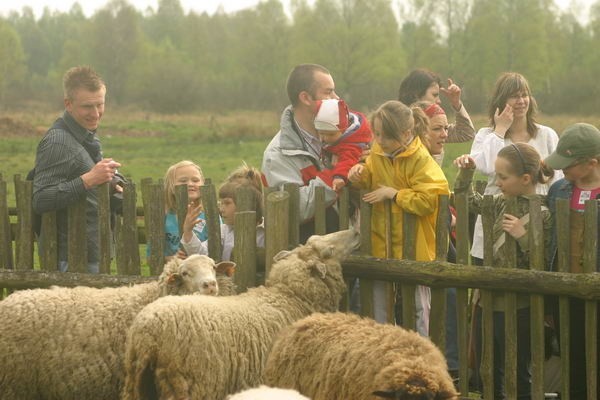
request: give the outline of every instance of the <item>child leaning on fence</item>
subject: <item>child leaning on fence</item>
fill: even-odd
[[[372,231],[372,254],[377,257],[402,258],[403,232],[402,228],[403,212],[408,212],[417,216],[415,235],[416,261],[430,261],[435,259],[435,249],[436,219],[439,208],[438,196],[449,194],[448,183],[443,172],[419,138],[413,132],[415,121],[413,113],[424,113],[420,108],[411,109],[398,101],[388,101],[379,107],[371,116],[371,124],[374,135],[374,144],[365,164],[357,164],[349,171],[349,181],[356,187],[371,190],[362,199],[373,205],[371,225]],[[416,292],[417,314],[417,330],[424,336],[428,335],[430,300],[428,288],[418,287]],[[374,285],[374,318],[382,323],[387,320],[388,300],[384,282],[376,281]],[[391,208],[392,218],[390,222],[392,229],[391,248],[386,251],[386,221],[385,200],[391,200]]]
[[[551,212],[556,216],[556,199],[564,199],[569,201],[569,239],[570,258],[566,269],[573,273],[583,273],[584,243],[585,234],[584,229],[584,211],[587,200],[600,199],[600,131],[592,125],[584,123],[578,123],[568,127],[561,135],[556,150],[544,161],[551,167],[564,172],[564,178],[554,183],[548,193],[548,202]],[[570,395],[572,399],[587,398],[600,398],[600,382],[596,382],[597,391],[595,396],[588,396],[586,386],[586,367],[585,329],[586,313],[584,300],[571,297],[569,311],[570,323],[569,327],[570,335]],[[551,249],[552,260],[551,265],[553,270],[557,270],[557,230],[555,225],[553,232],[553,237]],[[597,250],[595,272],[600,272],[600,251]],[[596,334],[597,349],[600,349],[600,334]],[[600,333],[600,319],[597,319],[598,327]],[[598,227],[600,238],[600,217]]]
[[[235,215],[237,208],[235,197],[236,193],[246,190],[251,194],[252,202],[252,211],[256,211],[256,243],[257,247],[264,247],[263,205],[262,186],[260,171],[245,164],[231,173],[227,179],[221,186],[218,193],[219,201],[219,210],[222,221],[220,228],[221,234],[222,254],[221,261],[227,261],[231,260],[234,243],[234,237]],[[182,239],[181,242],[187,254],[201,254],[208,255],[208,240],[201,240],[196,237],[191,237],[189,241]]]
[[[513,143],[500,150],[495,161],[496,185],[502,193],[493,197],[495,221],[493,227],[493,252],[494,266],[506,267],[528,268],[530,247],[528,232],[530,198],[540,197],[542,207],[541,211],[543,226],[545,249],[550,246],[552,223],[551,214],[545,202],[545,196],[536,194],[536,184],[545,182],[554,175],[554,171],[545,165],[535,148],[525,143]],[[517,387],[518,398],[531,398],[531,374],[528,367],[531,355],[530,338],[530,313],[528,296],[518,295],[517,302]],[[494,384],[495,398],[504,398],[504,318],[502,297],[494,297]],[[457,158],[454,162],[460,169],[454,188],[455,194],[469,192],[469,209],[481,215],[483,199],[482,195],[472,190],[471,184],[476,165],[473,158],[468,155],[464,155]],[[510,265],[511,256],[509,247],[505,246],[507,234],[516,239],[516,265]],[[506,212],[507,201],[510,197],[516,199],[516,210],[512,215]]]
[[[167,171],[164,178],[165,214],[165,248],[164,253],[166,260],[177,255],[181,258],[185,258],[187,254],[180,250],[180,240],[190,241],[193,236],[201,240],[207,240],[206,218],[203,210],[200,187],[204,184],[204,178],[200,166],[191,161],[184,160],[170,166]],[[176,202],[176,185],[187,185],[188,205],[188,211],[183,226],[183,235],[179,230],[179,224],[177,219]]]

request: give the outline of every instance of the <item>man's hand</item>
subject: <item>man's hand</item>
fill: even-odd
[[[107,158],[100,161],[89,171],[81,176],[85,187],[87,189],[100,185],[107,182],[110,182],[115,175],[116,171],[122,165],[110,158]]]
[[[391,187],[385,186],[380,184],[378,189],[368,193],[363,196],[363,200],[368,203],[372,204],[388,199],[393,199],[398,192],[398,190]]]

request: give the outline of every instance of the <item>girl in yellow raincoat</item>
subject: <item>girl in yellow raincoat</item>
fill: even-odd
[[[384,200],[392,200],[392,245],[391,252],[392,258],[401,259],[403,238],[403,211],[417,215],[416,231],[407,234],[416,235],[416,261],[431,261],[435,259],[435,243],[436,221],[438,210],[438,196],[449,194],[448,183],[441,169],[419,138],[413,132],[415,121],[413,113],[424,113],[419,107],[410,108],[398,101],[388,101],[379,107],[371,116],[371,124],[374,135],[374,144],[365,164],[357,164],[350,170],[348,178],[355,187],[372,190],[362,198],[373,205],[371,226],[372,234],[372,248],[373,256],[386,258],[385,239],[385,215]],[[416,293],[417,329],[421,335],[428,336],[430,297],[429,289],[425,287],[418,287]],[[375,319],[381,322],[387,322],[387,296],[384,282],[376,281],[374,289],[374,301]]]

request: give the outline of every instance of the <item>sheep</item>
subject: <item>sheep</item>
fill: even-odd
[[[222,399],[227,395],[260,384],[264,363],[273,339],[280,329],[313,312],[336,311],[345,288],[340,261],[359,245],[360,235],[353,229],[322,236],[311,236],[306,243],[290,251],[283,251],[274,257],[274,263],[264,286],[250,289],[244,294],[222,298],[194,297],[164,298],[144,308],[135,319],[127,334],[126,375],[123,396],[123,400],[146,399],[172,399],[183,400]]]
[[[258,388],[250,389],[231,396],[228,396],[226,400],[311,400],[294,390],[291,390],[272,388],[262,385]]]
[[[371,319],[337,312],[326,314],[317,313],[296,322],[282,331],[275,340],[264,369],[264,380],[267,385],[293,389],[315,400],[335,399],[356,400],[368,400],[382,398],[413,400],[431,400],[456,399],[457,393],[447,369],[446,360],[438,348],[429,340],[414,332],[387,324],[380,324]]]
[[[122,360],[125,349],[126,331],[137,313],[146,305],[162,296],[196,293],[216,295],[218,290],[215,278],[215,262],[206,256],[192,256],[184,261],[175,259],[166,264],[163,272],[156,281],[124,287],[99,289],[86,287],[23,290],[10,295],[0,303],[0,398],[4,400],[64,399],[118,399],[124,375]],[[231,269],[232,262],[219,265]]]

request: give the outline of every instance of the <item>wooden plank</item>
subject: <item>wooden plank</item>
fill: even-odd
[[[483,397],[488,398],[494,398],[494,377],[493,373],[494,359],[494,346],[493,342],[494,332],[493,309],[493,294],[485,289],[480,291],[481,298],[480,302],[482,310],[482,327],[481,331],[482,343],[482,349],[480,369],[480,374],[483,386]],[[484,237],[484,257],[483,264],[488,266],[493,264],[493,226],[496,216],[492,196],[486,195],[483,199],[481,218],[482,217]]]
[[[271,192],[267,197],[266,202],[266,228],[265,236],[266,244],[265,250],[266,254],[265,276],[268,277],[273,261],[273,257],[282,250],[287,250],[289,245],[288,236],[289,231],[287,218],[289,207],[289,199],[290,195],[286,192],[282,191]]]
[[[117,264],[123,269],[118,272],[122,275],[137,275],[141,274],[141,269],[139,251],[139,241],[137,235],[136,197],[136,190],[134,182],[128,182],[124,185],[123,198],[123,220],[121,238],[124,244],[123,253],[120,255],[122,262]],[[117,258],[120,258],[118,253]]]
[[[295,183],[284,183],[284,190],[290,195],[289,200],[289,226],[288,224],[289,232],[288,234],[289,238],[289,243],[290,247],[294,248],[299,245],[299,239],[300,213],[299,209],[300,197],[299,186]]]
[[[72,204],[68,209],[68,252],[67,259],[69,272],[76,272],[83,273],[88,272],[87,231],[87,224],[86,211],[87,203],[86,196],[82,196],[79,200]]]
[[[597,342],[598,328],[598,303],[594,301],[585,301],[585,342],[586,362],[587,394],[593,394],[597,393],[598,378],[598,346]],[[587,200],[585,206],[583,266],[584,273],[596,273],[598,248],[598,212],[599,200]]]
[[[469,288],[457,288],[457,336],[459,368],[459,391],[462,393],[468,393],[469,387],[468,383],[469,377],[469,344],[473,337],[469,338],[469,324],[467,311],[469,307]],[[454,199],[454,203],[457,215],[456,222],[456,240],[457,264],[470,265],[470,243],[469,224],[468,193],[455,194]],[[472,311],[476,310],[472,307]]]
[[[371,204],[361,200],[360,202],[360,223],[361,241],[360,254],[365,255],[372,255],[372,241],[371,228],[372,208]],[[374,293],[373,286],[374,284],[372,279],[362,278],[359,281],[360,314],[363,316],[374,318],[374,302],[373,304]],[[369,191],[364,190],[360,190],[360,199]]]
[[[326,232],[326,215],[325,188],[321,186],[317,186],[315,189],[315,214],[314,218],[315,228],[315,234],[320,235],[324,235]]]
[[[98,209],[98,221],[99,235],[98,239],[99,253],[99,272],[103,274],[110,274],[112,255],[113,238],[112,234],[111,223],[110,196],[110,183],[107,182],[97,187]]]
[[[14,264],[13,261],[13,257],[12,236],[8,209],[7,196],[7,182],[1,179],[0,180],[0,266],[3,268],[12,268]]]
[[[158,275],[162,272],[164,264],[164,252],[166,244],[165,235],[165,208],[164,189],[162,184],[153,184],[146,186],[145,190],[148,192],[145,196],[148,204],[144,206],[149,212],[145,216],[145,222],[147,237],[147,242],[150,247],[150,253],[148,261],[152,275]]]
[[[561,400],[570,400],[570,360],[571,356],[570,341],[570,301],[568,295],[559,296],[559,310],[560,330],[559,334],[560,338],[562,382],[561,385]],[[558,264],[558,271],[565,273],[570,272],[570,221],[569,216],[570,214],[569,199],[557,199],[556,204],[556,214],[555,212],[558,252],[557,250]]]
[[[408,284],[403,281],[400,286],[402,301],[402,326],[408,329],[416,331],[416,307],[415,296],[416,288],[414,284]],[[416,235],[408,235],[407,232],[416,232],[416,216],[407,212],[403,212],[403,221],[402,225],[403,233],[403,243],[402,258],[406,260],[416,260]]]
[[[235,220],[234,239],[235,245],[233,251],[233,261],[237,264],[234,276],[234,281],[237,286],[238,293],[245,292],[248,288],[256,286],[256,262],[257,258],[256,245],[256,211],[240,211],[235,213]]]
[[[208,252],[210,257],[216,262],[220,262],[222,259],[222,249],[220,223],[220,216],[217,204],[217,198],[215,186],[207,180],[203,186],[201,186],[202,200],[206,218],[208,233]]]
[[[15,175],[15,190],[17,207],[19,211],[17,221],[18,227],[16,251],[16,269],[23,270],[33,269],[33,241],[34,236],[33,229],[33,211],[32,202],[33,182],[20,180],[19,175]]]

